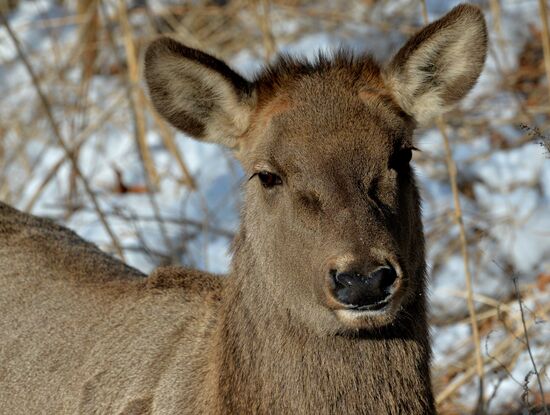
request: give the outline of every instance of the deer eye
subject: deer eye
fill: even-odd
[[[282,183],[281,177],[273,173],[266,171],[261,171],[256,174],[264,188],[273,188],[274,186],[281,185]]]
[[[406,167],[410,162],[412,158],[412,148],[403,148],[394,153],[390,159],[389,164],[389,168],[398,171]]]

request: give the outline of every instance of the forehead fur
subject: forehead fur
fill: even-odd
[[[371,81],[380,82],[380,67],[377,63],[371,56],[366,54],[360,55],[355,55],[348,50],[339,50],[331,56],[320,52],[313,60],[285,55],[281,55],[272,63],[266,67],[256,77],[255,83],[258,87],[266,89],[272,88],[274,89],[283,87],[304,77],[322,75],[334,75],[347,78],[351,81],[360,82]]]
[[[354,55],[347,51],[341,51],[330,57],[321,54],[314,62],[283,56],[261,72],[254,82],[258,100],[251,127],[243,137],[247,156],[241,158],[246,169],[258,170],[257,164],[268,163],[276,170],[287,172],[329,165],[337,159],[339,168],[343,171],[342,163],[347,164],[353,169],[363,170],[366,159],[372,159],[372,163],[386,163],[391,153],[398,147],[410,144],[414,122],[394,101],[384,84],[380,66],[368,55]],[[351,172],[348,177],[355,177]]]
[[[403,118],[409,119],[393,98],[385,86],[380,66],[370,54],[355,54],[348,50],[342,49],[330,55],[319,53],[315,59],[311,60],[284,55],[280,55],[274,62],[263,69],[255,78],[254,85],[258,94],[258,107],[263,107],[275,97],[290,94],[309,80],[313,80],[320,83],[325,87],[332,85],[338,85],[344,87],[347,92],[359,96],[362,100],[371,102],[386,108]]]

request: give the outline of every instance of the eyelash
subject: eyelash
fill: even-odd
[[[282,184],[282,180],[281,177],[274,173],[266,171],[261,171],[253,174],[249,179],[250,180],[256,176],[258,177],[263,187],[269,189]]]
[[[389,168],[398,171],[409,165],[412,158],[412,151],[417,149],[415,148],[405,148],[397,151],[390,159],[389,164]]]

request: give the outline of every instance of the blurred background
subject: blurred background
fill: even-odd
[[[229,269],[231,240],[238,227],[243,172],[229,152],[215,146],[194,141],[167,125],[152,109],[142,81],[142,56],[147,43],[160,34],[168,34],[188,45],[218,56],[249,79],[279,52],[311,58],[344,47],[360,52],[368,50],[383,63],[416,30],[450,10],[459,1],[385,0],[179,0],[0,0],[0,199],[24,211],[52,218],[146,273],[159,265],[181,264],[223,274]],[[550,398],[550,154],[550,51],[546,0],[487,0],[474,2],[484,9],[490,34],[488,62],[475,89],[460,106],[431,127],[418,132],[414,164],[422,191],[430,270],[434,356],[434,386],[440,413],[548,414]]]

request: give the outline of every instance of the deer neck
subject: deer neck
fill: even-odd
[[[225,298],[225,305],[218,327],[216,371],[219,381],[220,406],[223,413],[395,413],[428,414],[434,412],[429,370],[430,350],[425,308],[423,296],[403,310],[403,315],[415,316],[373,333],[358,333],[353,336],[320,336],[292,319],[284,310],[264,310],[262,304],[248,305],[247,284],[242,284],[244,271],[235,266]],[[246,278],[249,282],[254,277],[248,267]]]

